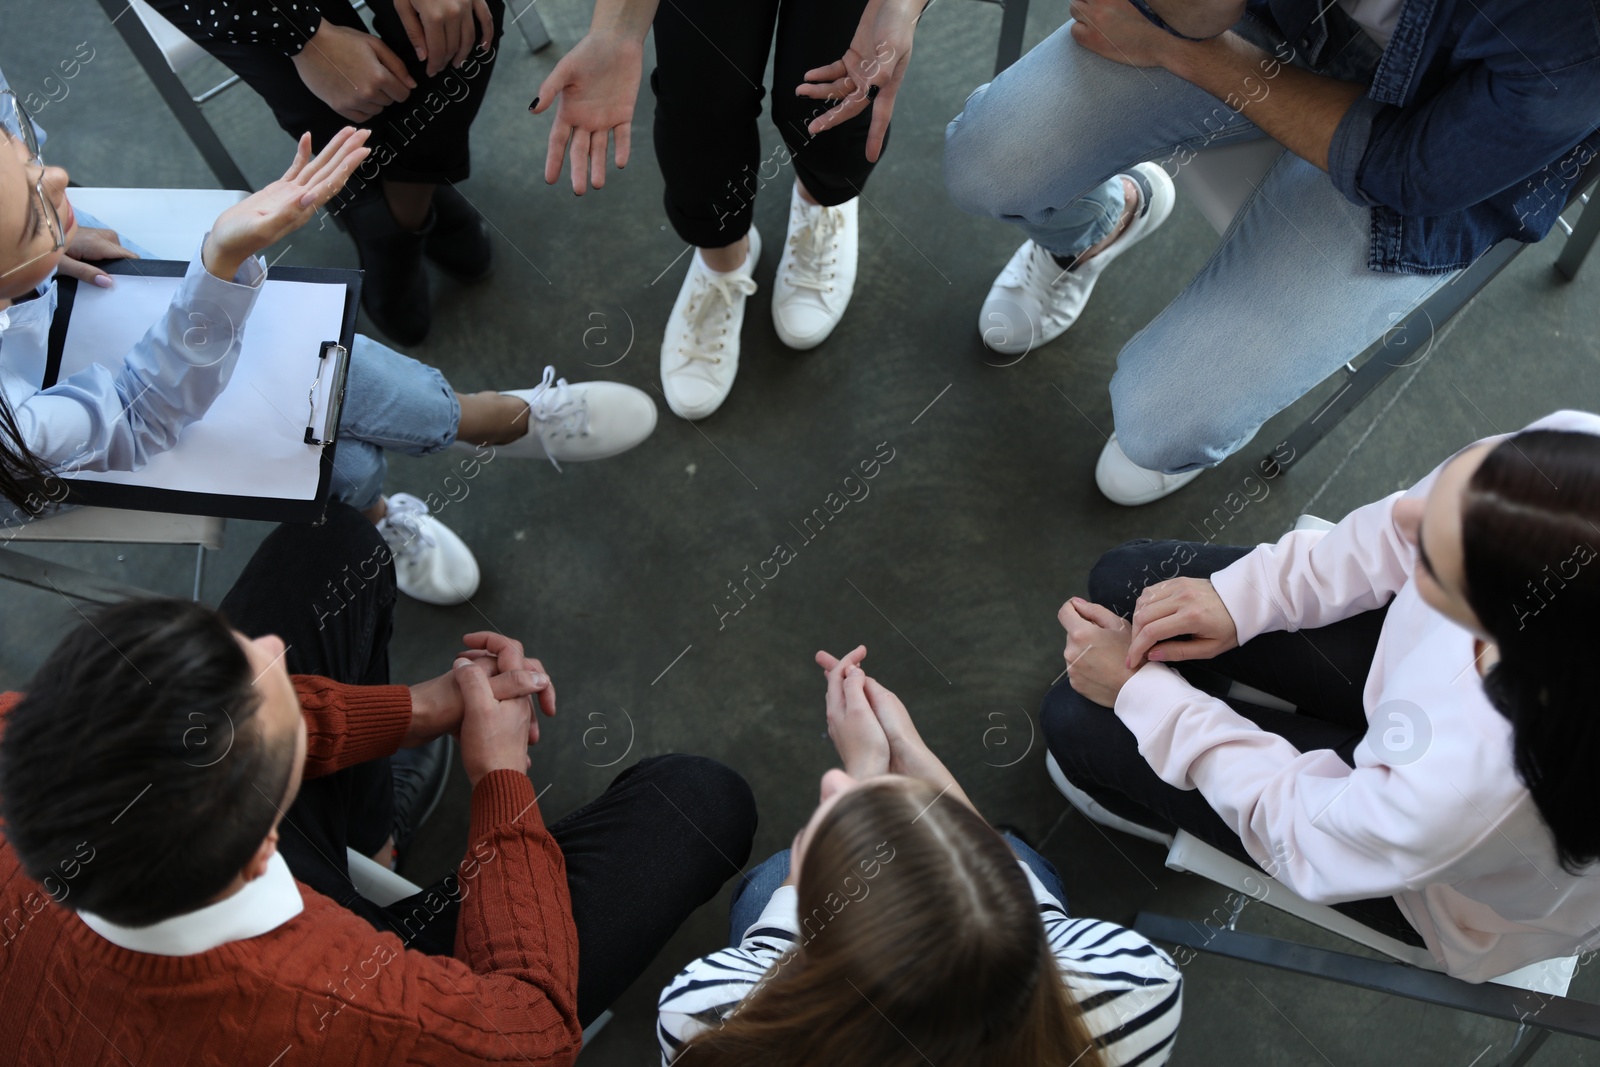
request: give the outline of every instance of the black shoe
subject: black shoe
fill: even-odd
[[[391,759],[393,782],[393,833],[396,852],[403,855],[421,827],[433,813],[442,798],[448,780],[454,745],[451,735],[444,735],[425,745],[414,748],[401,748]]]
[[[337,216],[356,243],[360,266],[365,273],[361,304],[377,328],[392,341],[405,347],[423,341],[431,326],[431,308],[428,280],[423,264],[423,250],[433,225],[433,216],[418,230],[406,230],[396,222],[382,194],[352,203]]]
[[[492,255],[489,226],[479,212],[449,183],[436,186],[433,198],[433,227],[426,240],[424,248],[426,255],[442,269],[460,281],[471,282],[482,280],[492,272]]]

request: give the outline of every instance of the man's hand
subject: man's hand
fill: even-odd
[[[504,700],[497,698],[491,685],[488,671],[475,660],[464,656],[457,660],[452,672],[463,697],[464,709],[459,735],[462,763],[474,788],[484,776],[496,770],[506,769],[525,774],[531,762],[527,751],[532,719],[532,705],[525,696]]]
[[[1190,38],[1208,38],[1217,36],[1228,30],[1243,17],[1246,9],[1246,0],[1145,0],[1148,4],[1166,24],[1178,33]]]
[[[797,95],[818,99],[839,100],[839,104],[813,119],[807,130],[812,136],[848,120],[870,106],[872,114],[865,155],[873,163],[880,157],[898,91],[909,65],[915,29],[924,8],[923,0],[869,0],[848,50],[840,61],[805,72],[805,82],[796,88]]]
[[[1176,578],[1148,586],[1140,593],[1132,618],[1132,636],[1125,665],[1132,671],[1145,659],[1161,662],[1208,659],[1239,646],[1236,624],[1208,578]]]
[[[292,59],[301,80],[312,93],[343,117],[358,122],[368,121],[390,104],[404,101],[416,84],[397,55],[378,37],[366,32],[333,24],[324,19],[315,33]]]
[[[1058,619],[1068,635],[1064,653],[1069,681],[1075,691],[1096,703],[1108,708],[1113,707],[1121,688],[1134,672],[1127,664],[1131,630],[1126,620],[1100,605],[1075,597],[1064,603],[1058,613]]]
[[[642,42],[631,35],[590,32],[559,62],[539,88],[534,114],[540,114],[557,103],[548,142],[544,177],[547,185],[557,182],[569,144],[572,153],[571,178],[574,194],[583,195],[589,187],[604,188],[608,135],[614,135],[616,168],[625,168],[631,151],[631,125],[640,85],[643,54]]]
[[[424,744],[440,736],[459,733],[465,710],[465,698],[459,684],[458,673],[455,669],[448,673],[410,687],[412,695],[412,723],[400,747],[411,747]],[[488,677],[491,691],[495,699],[500,701],[527,698],[537,694],[545,714],[554,714],[554,686],[537,659],[521,661],[524,666],[510,667],[506,665],[519,662],[517,655],[509,653],[502,659],[479,647],[458,654],[457,661],[465,659],[481,669]],[[528,744],[535,744],[539,739],[537,715],[529,719]],[[499,635],[467,634],[467,641],[489,637],[510,642]]]
[[[1174,50],[1190,43],[1175,37],[1155,25],[1127,0],[1072,0],[1068,12],[1076,21],[1070,32],[1075,42],[1099,55],[1119,63],[1136,67],[1164,66]]]
[[[94,262],[116,259],[139,258],[137,254],[121,245],[115,231],[108,229],[75,227],[74,234],[58,264],[58,273],[105,288],[111,287],[112,282],[110,274],[90,264]]]
[[[486,46],[492,43],[494,30],[492,14],[484,0],[394,0],[394,6],[419,61],[426,63],[426,73],[431,77],[447,66],[460,66],[469,56],[478,42]]]
[[[316,209],[336,195],[370,150],[364,147],[370,131],[346,127],[333,137],[321,153],[312,160],[310,133],[301,136],[293,163],[281,178],[226,210],[215,221],[203,247],[202,256],[206,269],[220,279],[231,282],[242,262],[302,226],[314,216]]]

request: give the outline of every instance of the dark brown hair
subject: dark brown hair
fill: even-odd
[[[784,957],[721,1026],[697,1035],[675,1061],[683,1065],[911,1067],[932,1062],[944,1067],[1100,1067],[1105,1063],[1058,971],[1029,883],[1009,845],[971,809],[915,779],[874,782],[845,795],[819,824],[806,850],[798,891],[802,944]]]
[[[1572,874],[1600,858],[1600,791],[1594,771],[1600,760],[1600,703],[1594,673],[1594,647],[1600,623],[1600,437],[1591,434],[1540,430],[1517,434],[1492,449],[1471,477],[1463,495],[1462,527],[1465,597],[1501,656],[1483,683],[1490,701],[1512,724],[1515,767],[1552,834],[1563,866]]]

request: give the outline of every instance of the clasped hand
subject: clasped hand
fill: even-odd
[[[1209,579],[1181,577],[1149,585],[1140,594],[1130,623],[1101,605],[1074,596],[1058,611],[1058,619],[1068,635],[1064,653],[1068,677],[1075,691],[1101,705],[1112,708],[1123,685],[1146,662],[1169,662],[1209,659],[1238,645],[1237,626]]]
[[[826,713],[829,733],[847,774],[858,780],[888,773],[927,777],[931,772],[934,761],[898,697],[862,671],[860,665],[867,652],[865,646],[859,646],[839,659],[822,650],[816,653],[815,660],[824,671],[827,682]]]
[[[521,643],[497,633],[476,632],[464,637],[465,650],[457,654],[451,672],[411,687],[413,706],[412,725],[401,745],[405,747],[423,744],[447,733],[459,737],[463,764],[473,785],[491,770],[510,768],[524,773],[530,764],[527,748],[539,740],[539,723],[534,711],[534,697],[541,715],[553,716],[557,710],[554,686],[539,659],[525,656]]]

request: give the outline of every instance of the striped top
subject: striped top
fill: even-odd
[[[1173,960],[1140,935],[1124,927],[1099,920],[1069,917],[1061,904],[1023,864],[1037,901],[1045,929],[1063,979],[1083,1010],[1088,1032],[1100,1042],[1106,1062],[1114,1067],[1154,1067],[1168,1062],[1181,1014],[1182,978]],[[801,943],[795,886],[782,886],[776,891],[758,920],[746,932],[740,944],[697,959],[679,973],[660,995],[657,1031],[665,1067],[691,1037],[729,1016],[783,955]]]

